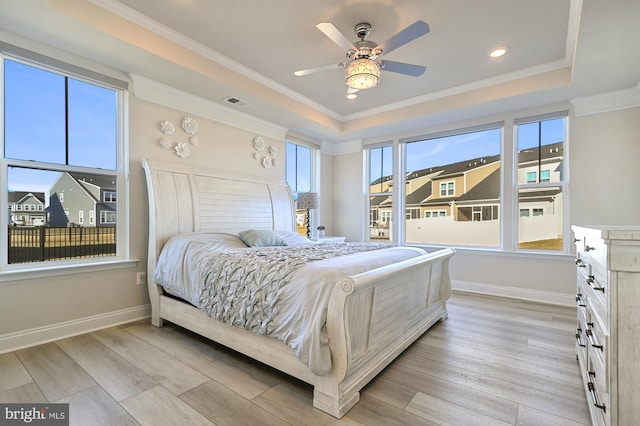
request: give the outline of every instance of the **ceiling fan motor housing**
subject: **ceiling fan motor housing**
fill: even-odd
[[[354,32],[359,39],[363,40],[369,36],[371,29],[371,25],[368,23],[358,23],[354,28]]]

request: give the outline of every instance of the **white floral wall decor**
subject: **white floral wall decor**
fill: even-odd
[[[255,136],[252,142],[255,151],[252,155],[253,159],[258,160],[262,167],[266,168],[270,168],[275,167],[276,163],[274,157],[276,157],[278,153],[278,149],[274,146],[269,146],[267,149],[264,139],[259,136]],[[262,157],[262,152],[266,149],[267,155]]]
[[[182,118],[180,123],[181,129],[188,135],[187,142],[178,141],[175,146],[169,137],[175,135],[176,127],[170,120],[162,120],[160,123],[160,129],[164,136],[160,137],[159,144],[161,148],[168,151],[173,148],[177,156],[184,159],[188,158],[191,154],[192,147],[198,146],[200,142],[198,137],[194,135],[199,131],[199,126],[197,121],[194,117],[186,116]]]

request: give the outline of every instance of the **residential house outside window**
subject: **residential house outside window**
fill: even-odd
[[[499,219],[501,180],[500,175],[502,129],[500,123],[488,126],[414,138],[404,141],[406,192],[404,198],[406,208],[419,208],[423,213],[414,218],[406,218],[404,229],[406,242],[491,247],[498,247],[500,243],[500,223]]]
[[[292,192],[294,200],[297,201],[298,193],[314,192],[315,188],[315,148],[299,143],[288,141],[286,144],[286,180]],[[310,229],[314,226],[307,223],[307,217],[313,222],[313,211],[308,215],[306,210],[296,210],[296,231],[302,235],[307,235],[307,224]]]
[[[393,145],[383,145],[385,146],[373,147],[368,150],[368,167],[369,183],[368,204],[370,221],[369,222],[369,239],[377,241],[392,241],[393,217]]]
[[[4,125],[2,149],[3,160],[2,171],[7,177],[7,186],[2,192],[1,198],[4,203],[19,191],[43,195],[42,205],[36,206],[40,216],[36,227],[11,226],[2,218],[2,242],[8,251],[4,251],[0,260],[0,270],[11,264],[24,264],[25,271],[34,263],[63,261],[69,266],[69,259],[77,259],[78,264],[87,264],[87,258],[94,262],[125,257],[126,236],[118,235],[118,204],[112,204],[103,212],[101,190],[95,182],[112,182],[110,200],[115,202],[124,173],[124,109],[126,83],[9,45],[2,44],[4,52],[0,65],[3,77]],[[97,230],[94,218],[97,210],[103,213],[107,227]],[[89,211],[89,224],[85,224],[85,211]],[[78,226],[89,226],[81,231]]]
[[[564,222],[564,202],[563,197],[566,192],[565,173],[565,116],[553,116],[541,118],[524,118],[516,122],[515,134],[517,142],[517,174],[518,178],[517,193],[518,210],[531,211],[530,215],[520,215],[518,222],[518,249],[525,249],[562,251],[564,246],[563,234]],[[529,179],[532,174],[535,179]]]

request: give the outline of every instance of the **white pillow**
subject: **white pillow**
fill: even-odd
[[[285,231],[279,230],[275,231],[286,243],[289,246],[295,246],[315,244],[316,243],[302,235],[296,232],[290,231]]]

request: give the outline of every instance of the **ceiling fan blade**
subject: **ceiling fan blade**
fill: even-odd
[[[421,75],[425,72],[426,68],[425,66],[411,64],[393,61],[384,60],[382,63],[382,68],[383,70],[412,76],[417,77]]]
[[[413,24],[378,45],[375,49],[381,49],[384,54],[386,54],[423,35],[427,34],[430,30],[428,24],[420,20],[418,20]]]
[[[333,24],[328,22],[319,23],[315,26],[337,45],[345,50],[357,50],[351,41],[338,30]]]
[[[329,65],[321,66],[308,69],[300,70],[294,72],[295,77],[296,76],[303,76],[320,72],[328,70],[336,69],[340,68],[340,64],[331,64]]]

